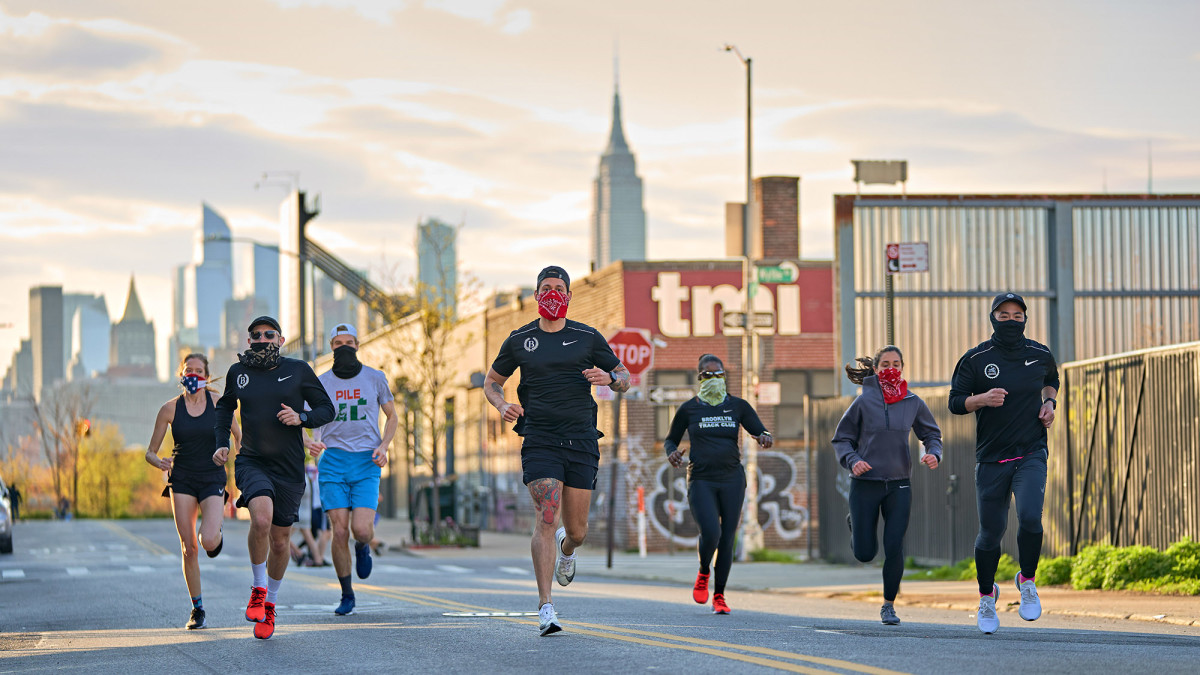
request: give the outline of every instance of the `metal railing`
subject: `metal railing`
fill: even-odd
[[[1188,343],[1062,365],[1058,424],[1050,439],[1044,549],[1050,554],[1071,555],[1090,543],[1105,543],[1120,546],[1140,544],[1163,549],[1187,535],[1200,540],[1200,343]]]

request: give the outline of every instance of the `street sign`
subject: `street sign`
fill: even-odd
[[[757,267],[757,279],[759,283],[788,284],[796,282],[799,276],[799,268],[794,262],[786,261],[776,266],[761,266]]]
[[[759,382],[756,392],[757,394],[757,403],[761,405],[779,405],[781,402],[781,383],[777,382]]]
[[[653,361],[654,349],[647,332],[640,329],[625,328],[618,331],[607,340],[616,355],[632,375],[639,375],[651,368]]]
[[[689,385],[657,385],[650,388],[647,399],[657,405],[676,405],[685,402],[696,395],[695,388]]]
[[[722,323],[725,328],[744,328],[746,320],[746,312],[725,312],[723,315]],[[775,315],[773,312],[755,312],[753,319],[753,328],[765,328],[769,329],[774,327]]]
[[[887,243],[885,254],[886,258],[886,274],[928,272],[928,242]]]

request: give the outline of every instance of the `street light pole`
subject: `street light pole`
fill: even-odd
[[[724,51],[733,52],[746,68],[746,163],[745,172],[746,194],[742,223],[743,235],[743,272],[744,316],[742,340],[742,389],[744,398],[754,407],[756,403],[755,389],[757,377],[756,357],[752,348],[752,334],[754,323],[754,267],[751,260],[752,234],[751,222],[754,211],[754,198],[752,168],[752,59],[744,56],[735,45],[725,44]],[[747,559],[750,551],[758,550],[763,547],[763,534],[758,521],[758,448],[755,440],[747,434],[743,434],[743,452],[746,462],[747,482],[741,553],[742,560]]]

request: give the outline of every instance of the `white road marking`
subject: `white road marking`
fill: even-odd
[[[0,577],[5,578],[23,578],[26,576],[24,570],[20,569],[9,569],[0,572]]]
[[[133,565],[128,568],[133,572],[144,574],[153,573],[154,570],[155,569],[149,566]]]
[[[87,567],[67,567],[66,570],[67,574],[73,576],[81,576],[89,574],[89,571]]]
[[[441,570],[446,572],[457,573],[467,573],[471,571],[469,568],[453,565],[446,564],[448,565],[437,565],[436,567]]]
[[[503,566],[498,568],[501,571],[510,574],[526,576],[530,574],[529,570],[523,568]]]

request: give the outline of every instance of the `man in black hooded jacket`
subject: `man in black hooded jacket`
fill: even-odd
[[[976,413],[976,487],[980,529],[975,545],[977,576],[981,598],[976,622],[981,631],[990,635],[999,627],[995,609],[999,589],[994,579],[1001,553],[1000,546],[1006,528],[1009,500],[1015,497],[1018,520],[1018,553],[1021,570],[1014,581],[1021,596],[1019,615],[1028,622],[1040,618],[1041,608],[1034,579],[1042,545],[1042,515],[1047,468],[1047,430],[1054,420],[1059,379],[1056,361],[1047,346],[1025,337],[1027,307],[1022,297],[1014,293],[1003,293],[994,297],[990,319],[994,331],[991,338],[963,354],[954,371],[949,398],[949,410],[956,414]]]

